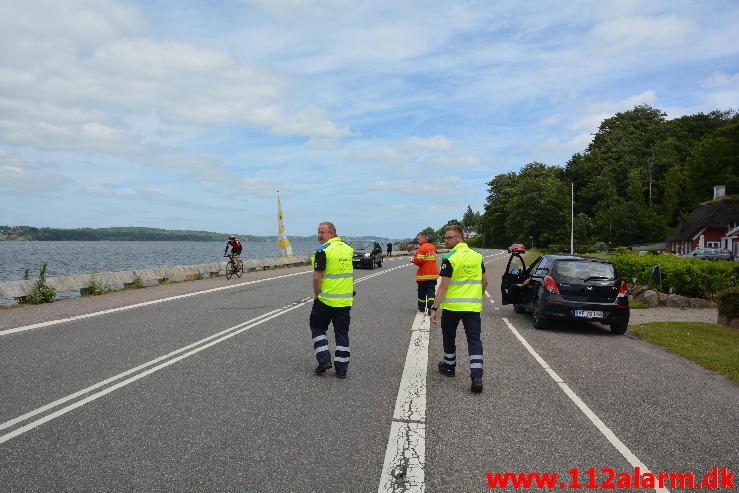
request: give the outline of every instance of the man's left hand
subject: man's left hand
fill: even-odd
[[[435,325],[437,324],[438,316],[438,310],[432,308],[430,311],[430,317],[431,323]]]

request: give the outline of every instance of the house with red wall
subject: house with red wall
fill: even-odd
[[[735,258],[739,258],[739,196],[723,196],[723,187],[715,187],[714,200],[702,203],[688,215],[684,222],[675,227],[667,239],[668,247],[674,254],[683,255],[699,247],[727,249],[733,253]]]

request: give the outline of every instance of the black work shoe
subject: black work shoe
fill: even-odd
[[[328,369],[332,368],[332,363],[330,362],[326,362],[324,363],[320,363],[315,369],[315,373],[318,374],[324,374]]]
[[[336,377],[340,379],[345,379],[347,375],[346,376],[346,372],[336,372]]]
[[[483,385],[482,378],[473,378],[471,384],[471,392],[474,393],[481,393],[483,389]]]
[[[446,376],[450,377],[454,377],[455,375],[455,368],[448,365],[444,362],[443,361],[438,363],[438,366],[439,372]]]

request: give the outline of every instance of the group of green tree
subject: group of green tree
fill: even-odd
[[[727,195],[739,193],[739,116],[734,110],[695,114],[667,120],[664,111],[641,104],[629,111],[618,113],[602,122],[592,141],[584,151],[574,154],[564,167],[534,162],[525,165],[520,171],[497,175],[488,184],[488,195],[484,212],[477,222],[480,234],[479,244],[494,247],[505,247],[515,242],[528,244],[533,240],[536,245],[570,244],[571,191],[574,187],[574,232],[576,244],[582,245],[602,242],[611,246],[645,244],[664,241],[669,231],[700,203],[712,199],[714,185],[725,185]],[[465,217],[470,221],[474,214],[469,207]]]

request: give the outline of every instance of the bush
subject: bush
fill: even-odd
[[[145,287],[142,278],[138,275],[136,275],[133,281],[126,286],[127,289],[140,289]]]
[[[739,318],[739,286],[734,287],[723,291],[717,296],[717,302],[719,315],[723,315],[730,319]]]
[[[95,296],[108,293],[112,291],[112,289],[97,279],[96,275],[93,273],[87,286],[84,290],[85,295]]]
[[[628,281],[634,280],[639,284],[657,287],[651,277],[651,273],[655,264],[659,263],[662,274],[662,290],[666,292],[672,289],[674,293],[686,296],[712,298],[721,292],[739,285],[739,263],[722,261],[713,262],[699,259],[693,259],[681,257],[670,254],[663,254],[656,258],[650,255],[639,256],[632,253],[614,255],[611,259],[621,276]]]
[[[46,284],[46,277],[47,263],[44,263],[41,267],[38,280],[34,284],[31,290],[27,296],[20,297],[15,300],[20,304],[36,304],[49,303],[54,301],[56,294],[56,290]],[[29,280],[29,269],[26,269],[24,273],[24,279]]]

